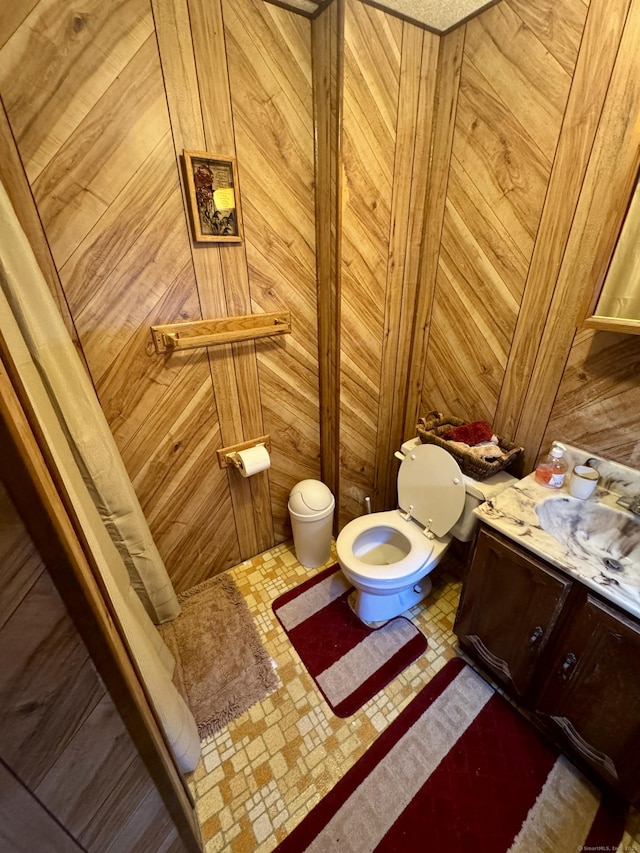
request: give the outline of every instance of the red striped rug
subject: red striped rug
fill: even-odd
[[[335,714],[340,717],[350,716],[375,695],[427,649],[427,642],[423,634],[406,618],[398,617],[375,629],[364,625],[353,613],[347,599],[352,588],[337,565],[326,569],[302,584],[279,597],[273,604],[273,610],[305,666]]]
[[[575,853],[581,850],[615,850],[622,839],[626,809],[619,801],[595,788],[498,694],[469,667],[458,659],[449,662],[409,705],[353,767],[277,848],[278,853],[299,853],[306,850],[363,853],[367,851],[449,853]]]

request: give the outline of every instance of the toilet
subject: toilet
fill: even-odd
[[[517,479],[503,471],[481,482],[463,475],[455,459],[444,449],[434,444],[422,444],[417,437],[403,444],[401,453],[395,453],[401,460],[397,483],[398,509],[367,514],[350,521],[338,535],[336,542],[338,560],[343,573],[356,590],[353,606],[357,616],[364,622],[384,621],[399,615],[421,601],[429,594],[432,585],[428,576],[444,556],[453,538],[463,541],[471,541],[476,524],[472,511],[478,505],[514,483]]]

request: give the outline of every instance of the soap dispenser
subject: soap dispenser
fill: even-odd
[[[560,489],[563,485],[568,467],[567,463],[563,457],[566,450],[565,446],[559,442],[554,442],[548,455],[541,460],[535,470],[535,479],[543,486],[554,489]]]

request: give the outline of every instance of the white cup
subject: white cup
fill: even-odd
[[[578,465],[573,468],[570,480],[569,489],[570,495],[581,500],[587,499],[595,490],[599,477],[598,471],[586,465]]]

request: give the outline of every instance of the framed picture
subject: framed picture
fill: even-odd
[[[242,224],[237,191],[238,185],[236,163],[234,159],[201,152],[184,150],[183,155],[194,240],[198,242],[242,242]]]

